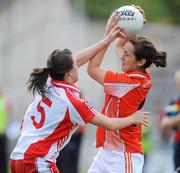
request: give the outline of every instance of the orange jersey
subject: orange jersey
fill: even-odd
[[[103,108],[102,113],[110,117],[124,117],[128,116],[136,111],[140,108],[144,102],[148,92],[151,87],[151,80],[149,72],[143,73],[138,72],[122,73],[117,73],[110,71],[108,71],[105,76],[104,83],[104,91],[106,95],[105,98],[105,103]],[[97,128],[96,141],[96,147],[103,147],[107,149],[115,150],[124,151],[131,153],[144,153],[141,144],[141,123],[136,126],[132,125],[120,130],[114,131],[110,130],[106,130],[103,128]]]

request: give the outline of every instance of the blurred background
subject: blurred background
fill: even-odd
[[[168,101],[178,93],[173,76],[175,71],[180,67],[180,15],[179,11],[180,7],[180,0],[136,0],[132,1],[120,0],[29,0],[0,0],[0,85],[6,97],[11,101],[11,105],[6,132],[8,139],[8,156],[14,146],[19,134],[20,122],[28,105],[32,98],[27,92],[25,84],[28,78],[30,73],[34,67],[44,67],[48,56],[52,50],[59,48],[69,48],[75,53],[98,41],[102,38],[104,32],[106,21],[114,9],[118,8],[123,5],[132,4],[140,5],[145,11],[148,22],[144,26],[143,30],[139,35],[147,36],[154,42],[158,49],[168,51],[168,67],[164,69],[150,68],[153,81],[153,88],[149,94],[145,105],[145,109],[151,112],[151,118],[152,124],[150,131],[151,148],[148,153],[146,168],[146,173],[173,173],[172,149],[169,134],[160,129],[159,124],[163,110]],[[77,85],[83,92],[86,98],[97,110],[101,110],[103,103],[103,89],[86,74],[86,65],[79,70],[79,81]],[[89,167],[97,151],[94,147],[95,135],[95,127],[88,125],[84,133],[82,146],[80,152],[80,163],[79,168],[81,173],[85,173]],[[114,51],[114,43],[107,52],[103,63],[104,67],[119,71],[120,65]]]

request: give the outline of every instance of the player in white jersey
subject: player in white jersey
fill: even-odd
[[[126,118],[110,118],[101,114],[88,105],[87,102],[80,98],[80,91],[74,84],[78,79],[78,75],[77,68],[79,67],[88,61],[97,53],[110,43],[118,36],[123,36],[119,27],[114,27],[108,35],[104,39],[92,46],[80,52],[73,58],[70,50],[66,49],[62,50],[57,49],[51,53],[47,61],[47,68],[37,68],[33,70],[27,83],[28,85],[28,90],[32,92],[34,96],[34,99],[28,108],[23,119],[20,137],[10,157],[11,158],[10,165],[12,173],[37,173],[41,172],[46,173],[50,172],[59,173],[55,163],[60,150],[66,145],[77,128],[79,124],[84,126],[87,123],[91,123],[112,130],[123,128],[132,124],[142,123],[147,126],[150,124],[147,118],[148,112],[138,111],[131,116]]]

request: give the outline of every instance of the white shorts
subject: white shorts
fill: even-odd
[[[101,148],[96,155],[92,164],[88,171],[88,173],[142,173],[143,166],[144,162],[144,157],[142,154],[138,153],[129,153],[112,150],[108,150],[103,148]]]

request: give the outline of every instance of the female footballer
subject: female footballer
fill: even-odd
[[[102,111],[102,113],[109,117],[120,118],[127,117],[137,110],[141,109],[146,99],[148,93],[151,87],[151,78],[147,68],[153,64],[158,67],[166,67],[166,52],[157,50],[152,42],[148,39],[144,37],[130,38],[126,37],[126,39],[119,37],[116,46],[116,50],[119,60],[121,63],[121,68],[122,72],[114,72],[110,70],[106,70],[100,66],[108,46],[107,46],[100,52],[91,59],[88,65],[88,74],[96,81],[103,86],[105,94],[105,102]],[[141,173],[142,171],[144,160],[143,155],[143,151],[141,143],[141,124],[136,125],[132,125],[122,129],[115,130],[111,130],[100,127],[97,128],[96,139],[96,147],[100,148],[88,172],[89,173]],[[117,24],[118,13],[114,12],[108,20],[105,35]],[[144,10],[139,9],[141,13]]]

